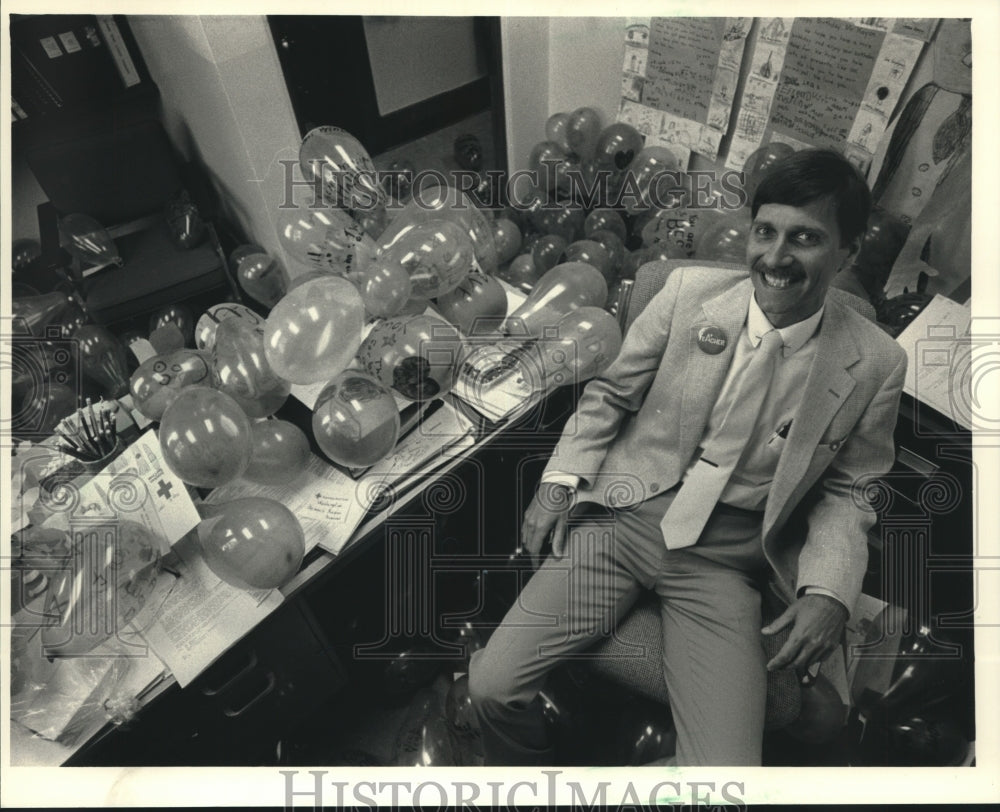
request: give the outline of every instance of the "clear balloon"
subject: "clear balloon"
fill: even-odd
[[[567,134],[566,129],[569,118],[569,114],[565,112],[560,112],[552,115],[547,119],[545,130],[547,140],[555,143],[561,147],[564,151],[570,151],[570,146],[567,140]]]
[[[622,200],[625,210],[632,214],[642,211],[651,207],[663,207],[669,204],[673,190],[683,191],[683,180],[680,161],[674,153],[665,147],[655,146],[644,147],[628,169],[628,174],[632,180],[627,194],[623,195]]]
[[[255,244],[246,243],[238,246],[229,254],[228,261],[229,267],[235,270],[242,259],[251,254],[262,253],[266,253],[266,249],[259,245]]]
[[[643,149],[644,140],[642,135],[632,126],[624,122],[616,122],[603,129],[598,138],[595,150],[595,159],[599,167],[606,170],[625,170]]]
[[[568,244],[566,238],[557,234],[547,234],[540,237],[531,247],[531,252],[535,265],[544,272],[550,270],[565,260],[565,254]]]
[[[390,218],[388,212],[384,206],[379,206],[369,210],[360,211],[353,211],[352,215],[368,236],[376,241],[384,231],[388,224]]]
[[[579,240],[567,246],[564,255],[566,262],[584,262],[596,268],[610,284],[615,275],[611,266],[611,259],[608,253],[600,243],[592,240]]]
[[[265,318],[244,305],[236,303],[226,303],[211,305],[196,323],[194,339],[195,345],[198,349],[209,350],[213,348],[219,324],[228,319],[238,319],[246,322],[253,327],[263,326]]]
[[[51,325],[60,327],[57,337],[66,337],[67,328],[63,326],[75,322],[78,316],[82,312],[76,299],[73,295],[58,291],[53,291],[49,293],[12,299],[13,330],[16,334],[26,332],[38,337],[46,337],[46,328]]]
[[[390,198],[398,202],[404,202],[409,198],[412,187],[413,178],[416,173],[416,169],[412,162],[407,159],[398,159],[391,162],[383,174],[383,188]]]
[[[566,152],[554,142],[544,141],[534,145],[529,157],[529,169],[536,174],[537,182],[542,188],[553,189],[556,185],[556,167],[566,159]]]
[[[745,262],[747,245],[751,224],[749,209],[743,209],[725,213],[709,226],[695,244],[695,255],[698,259],[734,263]]]
[[[412,295],[425,298],[433,298],[449,291],[465,278],[473,267],[474,251],[469,237],[458,224],[445,220],[429,220],[415,225],[398,235],[391,245],[383,250],[378,260],[380,265],[403,267],[406,271],[412,284]]]
[[[305,552],[305,537],[300,523],[294,514],[278,501],[263,497],[247,497],[228,502],[199,525],[197,535],[207,566],[222,580],[241,589],[272,589],[281,587],[294,577],[301,565]]]
[[[457,287],[437,299],[437,310],[465,335],[484,334],[495,330],[506,315],[508,305],[505,290],[496,278],[476,271],[469,274]]]
[[[184,305],[174,304],[162,308],[151,316],[149,324],[149,332],[152,333],[159,328],[172,324],[176,326],[182,334],[185,346],[192,346],[194,339],[195,320],[191,309]]]
[[[87,654],[135,619],[155,589],[161,573],[160,551],[165,542],[143,524],[119,517],[115,521],[115,533],[108,535],[100,533],[78,534],[65,567],[51,579],[45,601],[45,615],[59,618],[58,624],[44,624],[41,634],[42,652],[47,657],[72,657]]]
[[[59,222],[60,245],[75,258],[88,265],[114,265],[120,267],[124,264],[120,256],[116,245],[105,228],[93,218],[84,214],[74,213],[61,218]]]
[[[332,276],[313,280],[289,292],[271,311],[265,324],[264,343],[267,361],[278,376],[293,383],[314,383],[331,378],[348,366],[360,344],[364,315],[364,304],[355,287],[346,279]]]
[[[272,415],[285,404],[292,386],[274,372],[265,355],[263,329],[238,319],[229,319],[219,325],[212,353],[212,379],[214,387],[232,397],[250,418],[259,418]]]
[[[431,689],[426,689],[422,696],[418,696],[411,704],[410,709],[401,726],[397,737],[395,763],[399,767],[437,767],[454,766],[456,762],[451,737],[440,705],[440,701]]]
[[[304,137],[299,150],[299,162],[304,177],[308,180],[317,180],[320,184],[319,195],[327,205],[359,211],[367,211],[385,205],[385,193],[377,183],[375,167],[367,151],[355,137],[340,128],[331,126],[321,126],[309,131]]]
[[[588,238],[593,238],[593,232],[601,230],[609,230],[616,234],[624,242],[628,236],[628,231],[625,223],[621,215],[613,209],[603,208],[594,209],[584,220],[584,235]]]
[[[97,325],[83,325],[76,333],[74,337],[78,345],[82,369],[85,374],[101,386],[107,396],[117,398],[127,393],[129,386],[129,376],[126,350],[117,337],[104,327]]]
[[[492,225],[494,240],[497,250],[498,264],[505,264],[516,256],[521,247],[522,237],[519,227],[510,219],[502,217],[493,221]]]
[[[484,762],[484,755],[481,730],[468,688],[468,675],[464,674],[451,683],[445,698],[444,715],[449,727],[453,734],[456,754],[461,765],[466,766],[482,766]]]
[[[602,246],[608,255],[612,273],[616,275],[620,272],[626,253],[626,249],[622,240],[615,232],[606,229],[594,230],[589,236],[588,239],[592,240]]]
[[[840,734],[847,720],[848,709],[834,686],[824,675],[820,674],[815,681],[801,689],[802,707],[797,718],[783,729],[788,735],[797,740],[812,744],[818,744],[830,742]]]
[[[420,185],[412,191],[413,197],[397,214],[379,239],[380,249],[383,253],[390,248],[406,233],[418,225],[430,221],[448,220],[462,227],[467,233],[473,247],[477,264],[482,272],[491,273],[497,268],[497,251],[491,226],[483,213],[470,200],[466,194],[450,186],[435,185],[431,186]]]
[[[251,424],[251,442],[252,452],[250,462],[243,474],[244,479],[263,484],[278,485],[290,482],[300,474],[308,464],[310,456],[310,445],[305,433],[297,426],[285,420],[263,420]]]
[[[750,154],[744,164],[743,169],[748,197],[752,198],[760,181],[775,164],[795,151],[791,145],[781,142],[771,142],[760,147]]]
[[[367,467],[386,457],[393,449],[398,438],[400,429],[400,413],[392,392],[374,376],[355,370],[345,370],[335,377],[318,396],[313,412],[312,424],[314,438],[325,455],[336,463],[349,467]]]
[[[630,700],[618,715],[614,737],[617,751],[617,763],[632,766],[642,766],[673,755],[676,748],[676,731],[669,708],[665,706],[645,700],[636,698]]]
[[[33,261],[41,256],[41,247],[36,239],[25,238],[13,240],[12,247],[12,266],[14,271],[21,271],[27,269]]]
[[[593,158],[601,130],[600,116],[594,108],[582,107],[571,112],[566,123],[566,140],[570,150],[584,160]]]
[[[167,408],[185,387],[196,385],[210,386],[212,382],[211,357],[208,351],[180,349],[168,354],[155,356],[144,361],[131,376],[129,387],[135,408],[150,420],[159,421]]]
[[[857,271],[870,295],[884,292],[886,282],[897,258],[906,242],[910,228],[901,218],[881,208],[874,208],[869,217],[866,231],[862,238],[860,250],[854,262]]]
[[[165,463],[184,482],[198,487],[213,488],[225,484],[242,475],[249,463],[252,451],[250,441],[250,423],[240,406],[229,395],[206,386],[197,385],[184,388],[163,412],[158,435]]]
[[[563,315],[586,306],[602,307],[607,298],[608,290],[604,277],[591,265],[581,262],[562,263],[546,273],[533,288],[527,299],[508,318],[504,325],[504,330],[511,335],[541,336],[545,327],[556,327]]]
[[[349,273],[363,268],[377,255],[377,247],[358,222],[341,210],[324,206],[309,205],[279,210],[277,226],[280,244],[294,260],[308,267],[314,267],[339,273]]]
[[[413,294],[413,283],[405,265],[391,259],[378,258],[365,270],[350,274],[346,278],[356,286],[361,296],[366,312],[374,317],[384,318],[400,313]]]
[[[614,360],[621,348],[622,338],[621,330],[615,318],[600,306],[585,306],[564,315],[559,321],[552,336],[547,335],[535,345],[534,349],[537,354],[533,356],[538,362],[537,370],[528,370],[533,389],[540,391],[584,381],[600,373]]]
[[[207,234],[207,228],[199,210],[187,190],[183,190],[165,206],[165,219],[169,235],[176,247],[181,250],[190,250],[203,242]]]
[[[529,215],[531,222],[535,229],[544,234],[556,234],[564,238],[568,243],[575,241],[582,232],[585,216],[583,208],[574,203],[562,203],[555,205],[548,205]]]
[[[47,435],[52,433],[59,422],[77,409],[78,401],[78,394],[66,384],[45,381],[40,385],[29,388],[18,412],[12,415],[13,420],[12,433],[19,434]]]
[[[498,277],[514,287],[526,292],[529,292],[542,276],[545,271],[536,264],[532,253],[517,255],[506,269],[502,269],[496,273]]]
[[[445,394],[452,389],[458,363],[464,354],[464,342],[457,328],[438,317],[425,314],[386,320],[376,324],[358,351],[358,357],[365,369],[385,385],[412,400],[428,400]]]
[[[287,273],[278,261],[265,253],[254,253],[246,256],[238,263],[237,276],[240,286],[244,292],[256,301],[268,308],[272,308],[287,292],[289,281]]]

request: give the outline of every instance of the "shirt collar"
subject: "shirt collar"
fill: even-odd
[[[786,357],[800,350],[816,332],[824,311],[825,305],[808,318],[778,330],[783,342],[783,356]],[[757,303],[752,292],[750,296],[747,325],[748,336],[752,346],[756,348],[759,344],[764,334],[775,329]]]

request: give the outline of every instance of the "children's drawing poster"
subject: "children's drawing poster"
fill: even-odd
[[[747,73],[725,166],[741,170],[750,154],[765,142],[784,141],[798,148],[805,146],[833,147],[841,150],[863,171],[867,170],[894,109],[926,41],[932,37],[938,21],[934,19],[848,18],[759,18],[753,32]]]
[[[622,82],[622,97],[618,119],[634,125],[645,137],[647,145],[660,145],[671,149],[686,163],[693,151],[716,160],[722,137],[727,130],[740,74],[746,40],[751,28],[752,18],[653,17],[628,19],[626,29]]]

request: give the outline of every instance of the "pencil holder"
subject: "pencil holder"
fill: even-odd
[[[85,474],[94,474],[98,473],[108,466],[111,462],[123,453],[128,446],[121,438],[117,438],[114,446],[111,451],[100,458],[93,460],[83,461],[79,461],[79,464]]]

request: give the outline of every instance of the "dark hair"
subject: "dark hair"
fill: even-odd
[[[754,192],[751,209],[753,218],[762,204],[775,204],[800,207],[824,198],[832,199],[843,246],[865,234],[872,205],[871,193],[863,176],[857,168],[838,152],[828,149],[808,149],[796,152],[777,162],[767,171]]]

